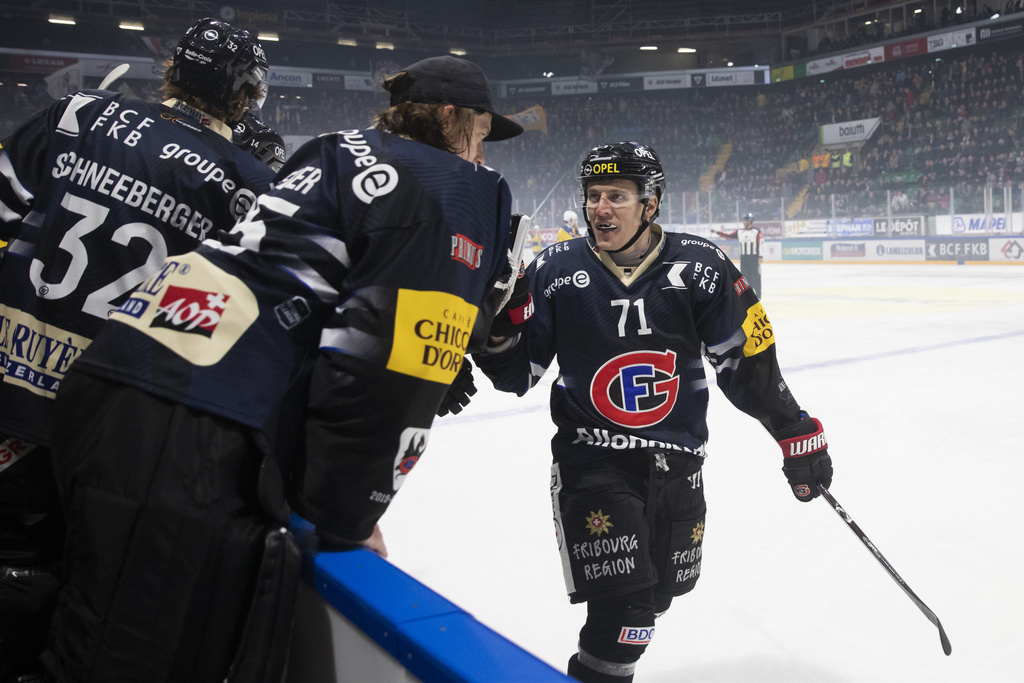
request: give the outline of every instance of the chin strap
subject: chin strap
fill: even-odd
[[[628,249],[636,243],[636,242],[648,228],[650,223],[644,216],[648,205],[649,199],[640,200],[644,206],[642,213],[641,225],[631,239],[623,246],[616,250],[605,250],[609,253],[620,253]],[[588,236],[592,247],[597,248],[596,238],[588,215],[585,212],[584,217],[587,227]]]
[[[651,223],[644,217],[648,205],[649,199],[641,200],[644,207],[641,215],[642,217],[640,226],[632,238],[623,246],[616,250],[609,250],[609,253],[620,253],[632,247],[647,229]]]
[[[616,250],[608,250],[609,253],[620,253],[625,251],[634,245],[636,242],[648,228],[650,224],[646,219],[642,219],[642,223],[632,238],[622,247]]]

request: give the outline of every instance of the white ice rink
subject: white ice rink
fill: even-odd
[[[1017,266],[766,264],[763,301],[775,329],[780,365],[800,404],[824,423],[835,468],[832,492],[918,596],[939,616],[952,644],[952,656],[943,656],[937,631],[823,499],[802,505],[788,492],[777,445],[756,421],[736,410],[713,385],[711,391],[709,457],[703,470],[708,508],[702,574],[694,592],[676,600],[637,669],[636,683],[1020,683],[1024,676],[1024,269]],[[464,413],[437,421],[426,453],[382,522],[391,561],[537,656],[562,670],[575,645],[586,607],[568,604],[554,540],[548,489],[552,426],[547,409],[552,372],[523,399],[495,392],[477,371],[478,394]]]

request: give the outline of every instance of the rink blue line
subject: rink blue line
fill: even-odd
[[[786,368],[782,368],[783,375],[809,370],[845,365],[900,356],[968,345],[973,344],[1005,339],[1024,335],[1024,330],[967,339],[958,340],[922,346],[911,347],[862,356],[832,360]]]
[[[914,347],[883,352],[862,356],[826,361],[781,369],[784,375],[810,370],[833,367],[949,348],[1005,339],[1024,335],[1024,329],[1012,332]],[[472,413],[472,402],[467,409],[468,415],[451,417],[457,418],[446,424],[457,424],[457,421],[480,421],[549,411],[549,406],[546,401],[543,405],[532,405],[521,408],[475,414]],[[446,425],[444,418],[434,423],[434,428]]]

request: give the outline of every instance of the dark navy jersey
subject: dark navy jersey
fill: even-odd
[[[311,482],[323,490],[309,493],[299,511],[345,538],[366,538],[374,515],[357,515],[358,530],[335,521],[333,513],[315,514],[314,506],[378,504],[380,514],[425,446],[434,413],[474,338],[485,335],[495,308],[495,283],[508,268],[511,194],[501,174],[424,144],[368,128],[323,135],[295,151],[250,215],[219,241],[206,243],[186,257],[167,259],[160,274],[144,283],[123,306],[78,363],[81,369],[252,426],[268,437],[275,451],[299,424],[281,425],[287,414],[308,407],[305,423],[328,425],[305,436]],[[305,373],[313,378],[308,392],[299,386]],[[487,320],[480,332],[477,317]],[[357,487],[351,497],[344,486]]]
[[[664,233],[655,225],[651,232],[661,242],[634,271],[615,266],[608,255],[596,252],[587,237],[552,245],[527,267],[536,311],[515,344],[499,353],[475,354],[478,365],[499,389],[523,395],[556,360],[559,374],[551,389],[551,414],[558,430],[552,443],[556,461],[578,461],[624,450],[674,450],[703,456],[708,434],[706,420],[708,389],[702,358],[706,357],[717,373],[717,383],[732,403],[774,432],[800,421],[800,409],[781,376],[776,357],[775,340],[768,314],[733,263],[711,242],[689,234]]]
[[[0,375],[0,430],[43,444],[48,442],[50,404],[68,367],[78,358],[113,311],[126,301],[131,290],[158,271],[166,257],[190,251],[217,229],[227,229],[254,204],[256,195],[268,188],[273,172],[216,132],[172,108],[106,91],[83,91],[66,96],[27,121],[2,143],[0,154],[0,238],[10,243],[0,267]]]

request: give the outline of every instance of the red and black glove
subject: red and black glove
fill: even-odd
[[[531,294],[529,290],[529,278],[526,274],[525,265],[521,261],[517,278],[510,299],[494,318],[490,330],[490,336],[506,338],[517,334],[533,314],[534,306]]]
[[[828,444],[820,421],[804,413],[801,421],[792,427],[774,434],[783,452],[784,462],[782,469],[796,498],[805,503],[820,495],[818,488],[819,483],[826,488],[830,486],[833,474],[831,459],[827,451]]]
[[[449,414],[458,414],[470,401],[470,397],[477,393],[472,372],[473,367],[468,357],[464,357],[461,366],[455,379],[449,387],[436,413],[439,418]]]

